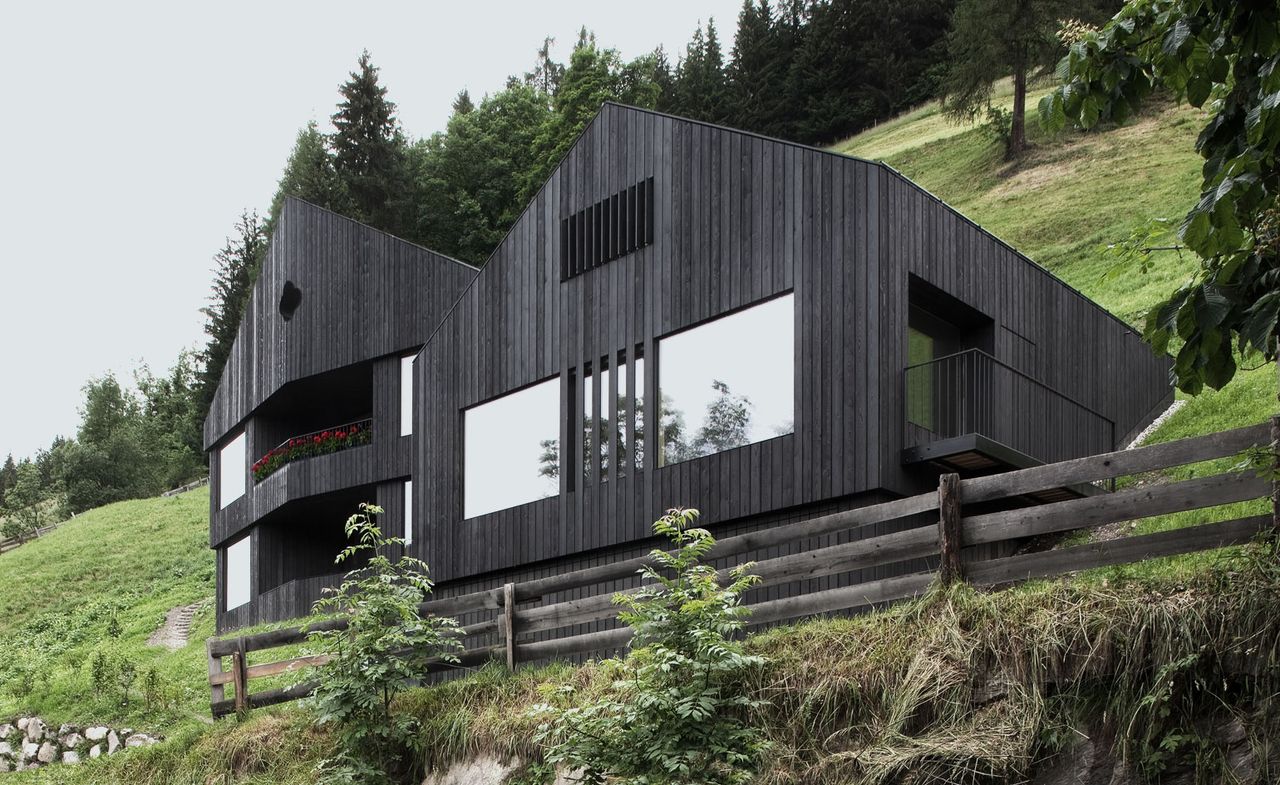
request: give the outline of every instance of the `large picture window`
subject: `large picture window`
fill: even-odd
[[[244,495],[248,469],[246,455],[246,435],[242,432],[222,448],[219,452],[219,497],[220,509],[224,509],[234,501]]]
[[[658,344],[658,375],[660,412],[657,435],[659,440],[659,466],[699,457],[794,432],[794,323],[793,296],[789,294],[661,339]]]
[[[555,495],[559,492],[559,475],[560,389],[559,378],[554,378],[466,410],[464,414],[465,444],[464,517],[469,518]]]
[[[246,536],[232,544],[226,550],[226,566],[224,586],[226,610],[230,610],[247,603],[250,599],[251,575],[251,536]]]
[[[416,355],[409,355],[401,358],[400,363],[400,435],[404,436],[413,434],[413,374]]]

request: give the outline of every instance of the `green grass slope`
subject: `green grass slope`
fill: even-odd
[[[1184,213],[1198,200],[1201,160],[1192,147],[1206,117],[1203,111],[1156,101],[1128,125],[1090,133],[1068,132],[1049,137],[1040,130],[1034,109],[1027,114],[1030,153],[1015,165],[1004,162],[998,145],[983,129],[949,124],[933,106],[923,108],[835,145],[836,152],[883,160],[1138,329],[1148,309],[1189,278],[1196,268],[1194,256],[1173,251],[1155,253],[1150,270],[1143,272],[1134,264],[1121,264],[1105,248],[1160,218],[1169,221],[1168,245],[1176,243],[1175,231]],[[1240,373],[1224,390],[1196,397],[1161,430],[1157,440],[1256,423],[1275,411],[1276,377],[1274,365]],[[1042,90],[1028,97],[1032,107]],[[998,90],[996,100],[1009,100]]]
[[[0,556],[0,720],[21,713],[38,713],[54,724],[112,722],[160,732],[207,714],[208,690],[202,683],[206,670],[203,640],[213,632],[213,555],[207,544],[208,490],[202,489],[173,497],[121,502],[84,513],[43,537]],[[189,645],[175,652],[146,644],[171,608],[205,602],[193,620]],[[106,665],[94,678],[94,659]]]
[[[247,723],[224,722],[203,730],[195,718],[207,712],[203,640],[214,628],[210,607],[198,614],[190,645],[174,654],[145,645],[169,608],[212,598],[213,560],[206,543],[207,490],[178,497],[125,503],[86,513],[43,540],[0,556],[0,716],[37,710],[56,722],[125,719],[142,728],[170,729],[169,743],[90,765],[16,775],[15,782],[309,782],[326,743],[298,707],[254,714]],[[1031,153],[1015,166],[1003,162],[996,145],[981,129],[951,124],[932,106],[923,107],[835,146],[840,152],[884,160],[1133,325],[1139,325],[1145,310],[1194,271],[1194,260],[1171,253],[1159,254],[1151,272],[1117,266],[1104,245],[1124,238],[1156,217],[1178,221],[1197,196],[1200,162],[1192,147],[1204,115],[1189,108],[1157,104],[1125,127],[1045,137],[1030,117]],[[592,678],[592,671],[552,666],[511,677],[492,671],[411,697],[408,706],[428,723],[428,758],[481,750],[518,753],[529,737],[522,709],[536,698],[539,681]],[[1162,441],[1258,422],[1275,411],[1275,366],[1240,373],[1226,389],[1195,397],[1153,437]],[[1078,590],[1138,594],[1166,597],[1251,561],[1238,549],[1225,554],[1184,556],[1155,563],[1093,571],[1077,582]],[[100,649],[157,669],[171,692],[164,708],[148,712],[139,686],[128,707],[120,705],[119,689],[94,692],[88,661]],[[828,621],[774,633],[755,644],[784,659],[804,659],[803,641],[836,630],[839,641],[859,640],[843,627],[879,624],[874,616],[861,621]],[[1145,532],[1253,512],[1257,504],[1220,511],[1147,519],[1134,527]],[[1022,601],[1057,591],[1049,581],[1003,594],[1001,604],[1016,610]],[[1225,470],[1233,459],[1169,473],[1175,478]],[[26,648],[43,653],[38,666],[22,665]],[[1036,613],[1054,614],[1063,602],[1054,596]],[[112,612],[120,624],[119,638],[106,637]],[[1001,86],[996,101],[1011,104],[1007,86]],[[813,671],[800,661],[795,673]],[[777,782],[804,780],[775,775]]]

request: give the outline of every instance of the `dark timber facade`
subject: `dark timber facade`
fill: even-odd
[[[672,505],[699,507],[712,530],[735,531],[774,525],[927,489],[941,471],[982,472],[1097,453],[1124,444],[1172,402],[1168,358],[1155,356],[1126,325],[893,170],[880,164],[609,103],[592,122],[480,272],[300,202],[289,201],[205,429],[212,475],[211,545],[218,550],[219,629],[303,615],[333,573],[341,522],[362,499],[381,503],[388,521],[408,522],[409,550],[429,563],[443,594],[589,565],[648,548],[651,521]],[[681,453],[664,413],[673,408],[677,338],[727,317],[742,340],[757,340],[738,326],[767,313],[789,315],[762,335],[785,334],[786,410],[766,436],[739,431],[726,443],[711,408],[742,400],[741,411],[762,412],[776,390],[746,391],[749,402],[720,387],[693,448]],[[551,430],[542,442],[541,497],[498,509],[483,503],[484,482],[503,486],[500,465],[481,456],[490,410],[535,397],[548,402]],[[372,438],[331,454],[294,460],[257,483],[249,466],[289,437],[369,421]],[[219,488],[228,454],[247,473],[243,495],[223,504]],[[401,404],[411,405],[411,436],[399,436]],[[244,432],[244,453],[224,450]],[[701,404],[684,413],[692,429]]]

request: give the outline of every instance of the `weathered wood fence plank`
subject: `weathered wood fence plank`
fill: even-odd
[[[856,540],[758,561],[753,568],[763,587],[830,576],[937,555],[939,572],[920,572],[752,604],[751,624],[758,625],[890,603],[925,593],[933,583],[966,580],[979,585],[996,585],[1246,543],[1261,533],[1280,530],[1280,481],[1253,471],[1238,471],[1162,484],[1149,484],[1037,506],[965,516],[962,506],[1005,499],[1024,500],[1028,494],[1226,457],[1255,446],[1280,443],[1280,418],[1257,426],[984,477],[962,479],[953,473],[941,476],[938,491],[719,540],[708,558],[725,559],[752,551],[807,542],[826,534],[852,533]],[[521,637],[617,617],[612,592],[600,592],[583,598],[522,608],[517,604],[631,577],[652,561],[648,555],[596,567],[423,603],[421,613],[448,616],[489,611],[494,615],[454,632],[464,639],[497,632],[500,643],[466,648],[455,663],[436,661],[428,668],[431,673],[476,666],[497,657],[513,668],[522,662],[618,649],[629,642],[632,630],[620,628],[528,642]],[[211,707],[215,717],[298,699],[313,692],[314,682],[249,694],[248,681],[322,665],[328,658],[315,654],[249,667],[247,653],[301,643],[311,631],[345,629],[345,621],[338,619],[207,642]],[[1271,513],[1047,551],[962,562],[966,546],[1021,540],[1043,534],[1092,528],[1110,523],[1213,507],[1269,497]],[[930,513],[936,514],[937,526],[921,525],[886,534],[858,537],[862,528]],[[232,669],[224,671],[222,657],[232,656]],[[228,700],[224,688],[232,684],[236,694]]]

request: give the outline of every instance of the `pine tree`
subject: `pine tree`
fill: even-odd
[[[5,493],[8,489],[13,487],[17,479],[17,467],[12,454],[10,452],[0,469],[0,507],[3,507]]]
[[[550,52],[555,43],[555,37],[546,36],[537,52],[537,60],[533,70],[525,73],[524,78],[525,83],[539,91],[549,104],[558,91],[565,72],[565,66],[554,61],[551,57]]]
[[[247,211],[242,213],[234,228],[234,235],[228,238],[224,247],[215,256],[214,280],[209,305],[200,311],[206,317],[205,331],[209,339],[204,349],[200,352],[201,368],[199,375],[199,420],[203,420],[208,411],[234,341],[267,245],[267,240],[263,225],[256,212]]]
[[[725,111],[735,127],[761,132],[771,125],[770,99],[783,89],[786,72],[783,53],[777,50],[778,39],[772,10],[767,0],[745,0],[740,13],[728,73],[728,105]]]
[[[677,113],[677,104],[676,85],[673,72],[668,58],[664,49],[660,44],[653,53],[653,79],[657,94],[655,101],[655,107],[658,111],[666,113]]]
[[[466,115],[473,111],[475,107],[467,89],[464,89],[459,91],[451,105],[452,115]]]
[[[359,68],[339,89],[342,98],[332,119],[335,130],[330,138],[336,171],[352,199],[356,219],[394,234],[401,233],[401,217],[406,209],[408,174],[404,155],[406,146],[395,113],[395,104],[387,99],[387,89],[379,84],[378,71],[365,50],[358,61]]]
[[[674,112],[693,119],[718,122],[724,119],[724,106],[727,95],[727,84],[722,55],[713,21],[709,21],[705,32],[700,22],[696,29],[676,70]]]
[[[1089,22],[1107,17],[1115,4],[1100,0],[1076,0],[1066,3],[1049,0],[960,0],[956,6],[948,39],[948,71],[943,85],[944,97],[943,108],[951,118],[969,122],[988,108],[995,80],[1012,75],[1014,90],[1013,110],[1006,138],[1006,158],[1018,157],[1025,149],[1025,103],[1028,80],[1039,72],[1048,70],[1056,63],[1064,49],[1056,34],[1063,18],[1074,18]]]
[[[328,149],[326,140],[314,121],[310,121],[299,133],[272,201],[265,229],[266,236],[270,237],[277,224],[286,196],[292,196],[348,216],[354,211],[351,197],[335,168],[333,157]]]

